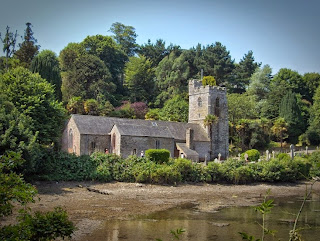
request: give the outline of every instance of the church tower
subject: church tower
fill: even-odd
[[[210,159],[217,158],[220,152],[221,156],[221,159],[227,159],[229,152],[229,132],[228,115],[228,111],[226,91],[226,87],[210,86],[203,86],[202,81],[198,80],[189,80],[189,123],[196,123],[202,126],[206,131],[211,141]],[[214,115],[218,117],[217,123],[212,125],[211,128],[204,125],[204,121],[207,115]]]

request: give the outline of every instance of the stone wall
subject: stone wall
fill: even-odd
[[[80,134],[73,119],[71,117],[68,122],[63,132],[62,137],[62,144],[61,149],[66,152],[70,153],[74,153],[79,156],[80,154],[81,156],[80,149]],[[73,137],[71,140],[71,132]]]
[[[121,136],[121,146],[120,153],[121,151],[121,156],[125,158],[130,155],[132,155],[134,150],[135,150],[137,155],[140,155],[141,151],[145,151],[144,152],[148,149],[156,149],[156,141],[159,141],[160,143],[159,149],[166,149],[170,151],[172,158],[174,155],[174,140],[170,138],[163,138],[149,137],[127,136]]]
[[[81,155],[90,155],[94,152],[105,152],[105,149],[108,149],[110,152],[111,146],[110,136],[104,135],[94,135],[82,134],[81,137]]]
[[[194,145],[195,145],[195,149],[194,149],[199,155],[199,159],[200,161],[204,161],[207,154],[207,158],[210,158],[209,154],[210,146],[210,142],[195,142]]]

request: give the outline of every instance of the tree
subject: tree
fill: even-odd
[[[151,101],[154,91],[154,69],[153,69],[150,61],[146,57],[142,56],[136,57],[134,56],[129,58],[129,62],[126,63],[125,72],[125,84],[128,88],[130,92],[130,98],[132,102],[139,101]]]
[[[33,59],[38,53],[38,51],[40,47],[39,45],[36,45],[37,41],[33,36],[33,32],[31,28],[32,24],[28,22],[26,25],[27,26],[24,35],[24,40],[19,46],[20,49],[15,52],[15,57],[20,60],[21,65],[24,67],[29,68],[30,65]]]
[[[170,52],[168,48],[166,48],[165,43],[166,42],[161,39],[157,39],[155,44],[151,43],[151,41],[152,40],[148,39],[148,43],[144,45],[140,46],[139,51],[138,49],[139,54],[143,55],[144,56],[151,61],[152,67],[156,67],[164,57],[170,54]]]
[[[155,106],[162,106],[165,101],[169,100],[172,96],[179,95],[187,93],[188,80],[190,76],[189,73],[189,66],[188,62],[184,53],[180,55],[176,55],[176,52],[172,52],[169,56],[167,56],[160,62],[155,71],[156,75],[156,86],[158,89],[159,93],[155,102]]]
[[[205,86],[209,85],[210,86],[216,86],[216,81],[214,77],[212,76],[204,76],[202,80],[202,85]]]
[[[284,119],[288,125],[288,132],[289,136],[288,137],[290,142],[293,143],[297,143],[299,135],[300,135],[305,131],[305,127],[303,124],[302,116],[301,115],[301,111],[297,103],[297,99],[295,93],[291,92],[288,92],[283,98],[280,105],[280,117],[284,118]]]
[[[308,91],[307,100],[311,102],[313,102],[313,97],[317,88],[320,86],[320,74],[318,73],[305,73],[303,77],[304,83],[306,83],[307,87],[308,87]]]
[[[228,94],[227,99],[228,97],[228,111],[229,121],[235,124],[238,120],[243,119],[254,119],[258,117],[258,112],[257,112],[255,100],[253,96],[249,96],[245,94],[238,94],[234,93],[232,94]]]
[[[50,145],[53,143],[57,143],[60,139],[61,130],[65,119],[65,111],[61,104],[55,100],[54,90],[51,84],[41,78],[39,74],[35,74],[24,68],[20,67],[7,72],[7,73],[0,75],[0,88],[7,101],[13,103],[19,112],[31,118],[31,122],[29,126],[30,130],[34,132],[38,132],[38,139],[40,144],[45,145]]]
[[[85,51],[87,55],[88,54],[93,55],[97,57],[102,61],[103,61],[108,70],[111,74],[113,83],[117,86],[117,93],[123,93],[122,84],[122,80],[123,70],[125,66],[126,61],[128,60],[128,56],[124,53],[120,46],[109,36],[97,35],[95,36],[88,36],[80,43],[81,49],[82,47],[81,51]]]
[[[135,28],[131,26],[127,26],[121,23],[117,22],[113,23],[110,29],[111,32],[115,34],[114,38],[118,44],[120,44],[125,53],[130,57],[130,56],[134,56],[137,50],[138,45],[136,43],[136,39],[137,35],[135,32]]]
[[[160,111],[160,120],[171,121],[183,122],[187,122],[188,120],[188,107],[189,109],[188,103],[182,96],[178,95],[177,95],[173,97],[173,98],[166,101],[163,108]]]
[[[234,68],[234,60],[231,59],[230,53],[219,41],[214,44],[209,45],[201,50],[201,45],[198,45],[196,49],[194,50],[196,53],[193,64],[197,70],[199,74],[202,68],[205,76],[212,76],[216,79],[217,85],[224,85],[228,84],[231,80],[231,74]]]
[[[284,118],[280,117],[275,120],[274,124],[271,129],[272,134],[280,141],[281,147],[282,149],[282,146],[283,140],[287,138],[289,136],[287,135],[288,129],[288,124],[285,120]]]
[[[5,55],[6,61],[5,68],[7,71],[8,67],[8,62],[10,57],[15,53],[15,49],[17,34],[17,29],[15,33],[15,34],[11,32],[9,26],[7,26],[6,31],[5,37],[3,39],[0,32],[0,39],[3,44],[3,52],[4,52],[6,56]]]
[[[73,96],[75,97],[70,98],[67,105],[67,109],[70,114],[83,114],[84,112],[83,100],[82,98],[78,96]]]
[[[255,72],[251,75],[250,82],[249,86],[247,91],[248,95],[253,95],[255,96],[257,101],[260,101],[266,99],[268,94],[270,90],[270,84],[272,77],[272,70],[269,65],[265,65],[261,68],[257,68]]]
[[[207,132],[209,132],[210,140],[212,140],[212,125],[216,124],[218,121],[218,117],[214,115],[208,114],[205,118],[203,122],[204,126],[208,128],[209,131]]]
[[[111,81],[112,78],[110,73],[103,62],[98,57],[88,54],[81,57],[76,59],[72,71],[65,72],[63,76],[62,89],[63,99],[67,101],[75,96],[81,97],[83,99],[95,99],[99,101],[111,99],[110,95],[115,91],[116,87]]]
[[[54,86],[56,98],[61,102],[62,98],[61,87],[62,83],[58,59],[55,53],[49,50],[44,50],[38,54],[33,60],[30,68],[33,73],[39,73],[42,78],[45,79]]]
[[[18,223],[14,225],[0,226],[0,240],[52,240],[58,238],[70,237],[75,229],[75,227],[68,217],[65,211],[60,208],[57,208],[51,212],[44,213],[37,212],[33,215],[27,208],[19,210],[20,213]],[[34,202],[34,198],[37,193],[36,189],[30,184],[28,184],[24,181],[22,176],[14,172],[14,169],[23,163],[23,160],[18,153],[8,152],[0,156],[0,217],[12,215],[13,207],[19,205],[26,207],[26,203]]]
[[[244,55],[244,56],[236,66],[234,70],[234,81],[231,85],[232,91],[238,93],[242,93],[246,91],[246,87],[250,84],[250,78],[257,68],[260,67],[261,63],[260,64],[256,62],[253,56],[253,52],[252,51],[248,51],[248,53]]]
[[[309,140],[311,143],[312,144],[319,144],[320,142],[320,85],[316,90],[315,95],[314,93],[313,101],[314,103],[312,107],[310,122],[310,125],[307,131],[307,135]]]
[[[87,115],[98,115],[99,113],[99,106],[98,102],[94,99],[87,99],[84,103],[84,110]]]

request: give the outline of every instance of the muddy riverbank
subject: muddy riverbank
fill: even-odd
[[[303,182],[292,184],[265,184],[263,183],[247,185],[196,184],[198,185],[185,184],[176,186],[166,186],[130,183],[122,183],[118,182],[110,183],[78,182],[37,182],[35,185],[39,192],[40,201],[30,205],[33,210],[47,211],[52,209],[57,206],[60,206],[67,210],[70,218],[76,225],[78,229],[75,233],[73,239],[78,241],[84,235],[92,232],[100,227],[105,220],[123,219],[127,219],[135,215],[146,214],[167,209],[181,205],[190,204],[197,205],[199,210],[204,211],[213,211],[224,207],[233,206],[249,206],[258,204],[262,199],[268,189],[271,189],[271,198],[294,196],[304,196],[307,183]],[[315,193],[320,193],[320,183],[316,183],[313,188]]]

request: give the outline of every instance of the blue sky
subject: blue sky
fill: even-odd
[[[41,46],[40,50],[49,49],[58,54],[69,42],[81,42],[86,36],[99,34],[112,35],[108,32],[113,22],[118,22],[135,27],[138,36],[137,40],[138,44],[146,43],[149,37],[153,43],[160,38],[166,41],[166,45],[172,43],[188,49],[200,43],[204,45],[220,42],[227,47],[233,59],[237,62],[251,49],[257,61],[271,66],[274,74],[281,68],[289,68],[297,71],[301,74],[308,72],[320,72],[320,13],[320,0],[231,0],[199,0],[195,1],[183,0],[56,0],[0,0],[0,31],[3,35],[7,25],[23,36],[26,22],[31,22],[33,26],[34,36]]]

